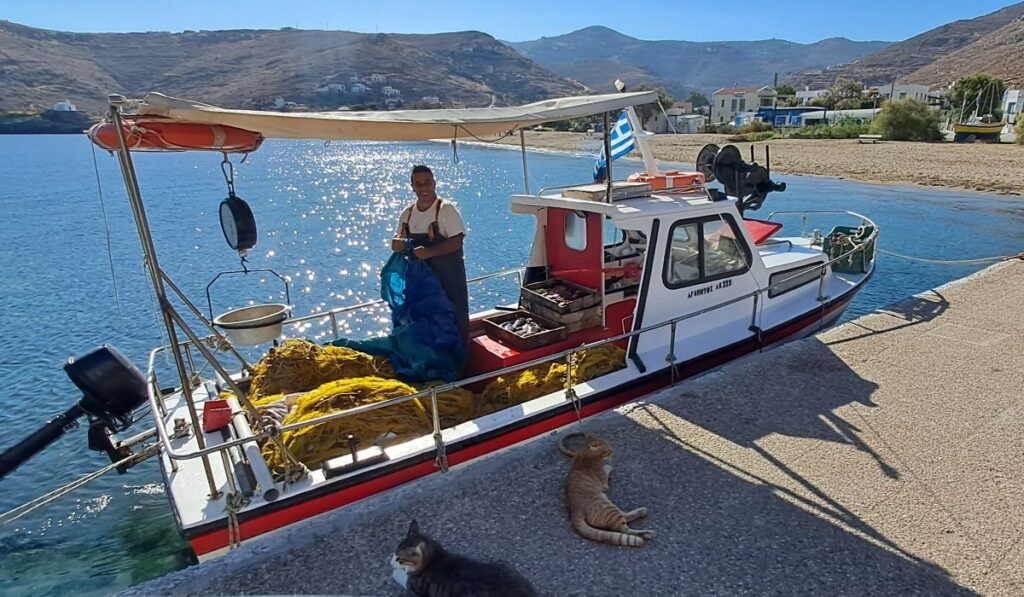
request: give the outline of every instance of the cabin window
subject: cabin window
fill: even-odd
[[[565,243],[567,248],[578,251],[585,251],[587,247],[587,242],[586,219],[585,215],[574,211],[567,213],[564,221]]]
[[[615,226],[613,220],[606,215],[603,222],[603,245],[605,249],[617,246],[625,242],[625,234],[623,230]]]
[[[714,216],[673,224],[669,236],[669,245],[666,257],[663,278],[667,287],[676,288],[737,275],[749,271],[750,253],[736,224],[730,216]]]
[[[802,268],[795,268],[770,274],[769,282],[768,297],[773,298],[809,283],[819,280],[820,270],[820,266],[814,266],[806,269]]]

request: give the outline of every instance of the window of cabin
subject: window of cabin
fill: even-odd
[[[749,250],[733,218],[722,215],[674,223],[670,231],[668,250],[666,254],[663,278],[667,288],[676,288],[734,276],[748,271],[751,258]]]
[[[565,244],[567,248],[578,251],[585,251],[587,247],[586,218],[584,214],[573,211],[567,213],[564,222]]]

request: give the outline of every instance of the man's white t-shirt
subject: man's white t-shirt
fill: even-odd
[[[435,202],[441,199],[436,199],[426,211],[420,211],[415,203],[404,210],[400,217],[396,236],[402,236],[402,224],[408,222],[410,234],[426,234],[436,217],[440,234],[446,238],[450,238],[459,234],[465,234],[466,231],[461,217],[455,206],[450,201],[443,201],[439,213]]]

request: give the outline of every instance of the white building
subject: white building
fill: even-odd
[[[389,85],[382,87],[382,93],[386,96],[396,96],[400,95],[400,90],[396,89]]]
[[[868,88],[866,92],[867,95],[877,95],[879,99],[892,100],[901,100],[912,99],[927,103],[929,98],[929,87],[925,85],[903,84],[894,83],[888,85],[876,86]]]
[[[1024,105],[1024,90],[1018,89],[1007,89],[1004,93],[1002,100],[1002,109],[1005,121],[1010,124],[1015,124],[1017,121],[1017,117]]]
[[[349,77],[349,82],[352,83],[359,83],[360,81],[360,77],[356,74],[354,74]]]
[[[348,87],[350,93],[357,94],[370,92],[370,88],[365,85],[361,83],[354,83]]]
[[[438,96],[428,95],[424,95],[426,96],[422,96],[421,101],[425,103],[434,104],[439,104],[440,100]]]
[[[286,103],[286,102],[283,97],[278,97],[273,100],[273,107],[276,109],[281,109],[285,107]]]
[[[386,82],[387,77],[384,74],[372,73],[369,78],[371,82],[379,82],[381,83]]]
[[[702,115],[689,114],[685,108],[675,107],[666,109],[663,114],[660,110],[647,120],[644,127],[646,131],[660,134],[671,133],[685,133],[690,134],[699,132],[706,122],[706,118]]]
[[[827,89],[810,89],[809,86],[805,86],[804,90],[798,90],[796,93],[796,97],[799,101],[799,105],[806,105],[813,100],[823,97],[827,94]]]
[[[732,123],[738,116],[748,112],[753,113],[761,106],[772,106],[778,93],[770,86],[761,87],[743,87],[723,88],[714,92],[711,104],[711,121],[717,124]]]
[[[56,111],[69,112],[73,112],[77,111],[77,107],[73,103],[66,99],[54,103],[52,110]]]

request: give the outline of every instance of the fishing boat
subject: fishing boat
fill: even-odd
[[[280,113],[226,109],[151,93],[139,101],[111,95],[107,120],[90,131],[91,140],[117,155],[168,344],[152,349],[145,374],[112,347],[103,346],[64,367],[84,399],[0,457],[0,477],[39,451],[79,417],[88,416],[90,448],[107,451],[115,468],[126,470],[145,457],[158,457],[176,525],[201,561],[304,520],[520,444],[736,359],[816,332],[835,323],[874,271],[878,225],[854,212],[775,212],[760,220],[750,217],[771,192],[785,191],[785,184],[772,181],[767,150],[765,166],[743,159],[737,147],[707,145],[697,157],[695,171],[661,173],[640,136],[644,171],[615,181],[609,159],[606,180],[595,183],[588,172],[580,172],[580,184],[530,191],[524,130],[543,123],[604,114],[604,132],[619,112],[635,121],[634,106],[656,101],[654,91],[553,99],[519,107],[355,113]],[[225,240],[242,254],[255,243],[257,226],[246,203],[234,194],[229,156],[258,150],[264,139],[292,139],[404,141],[484,139],[519,133],[523,159],[523,192],[512,195],[509,206],[534,232],[529,261],[520,269],[496,272],[469,282],[509,276],[521,287],[519,303],[500,305],[472,314],[465,371],[453,381],[415,386],[401,394],[295,420],[274,417],[256,401],[257,384],[275,383],[274,369],[246,359],[243,348],[268,349],[265,360],[310,335],[309,326],[324,326],[338,337],[338,319],[354,311],[380,308],[382,301],[338,307],[324,313],[292,317],[287,282],[285,303],[258,304],[216,315],[185,294],[160,266],[133,160],[133,151],[207,151],[221,153],[230,196],[219,207]],[[359,439],[344,431],[351,420],[367,425],[396,412],[422,423],[413,433],[381,433]],[[781,218],[806,222],[809,216],[844,220],[828,233],[804,230],[783,236]],[[290,439],[316,431],[329,454],[312,465]],[[129,439],[117,439],[147,406],[154,426]],[[322,387],[281,397],[286,409]],[[531,320],[538,327],[524,334],[506,323]],[[173,365],[173,379],[158,376],[166,356]],[[504,400],[482,402],[496,383]],[[606,132],[604,155],[614,155]]]
[[[973,142],[977,140],[986,140],[998,142],[1003,129],[1005,125],[1002,122],[996,121],[990,114],[982,117],[969,119],[967,122],[953,124],[954,142]]]

